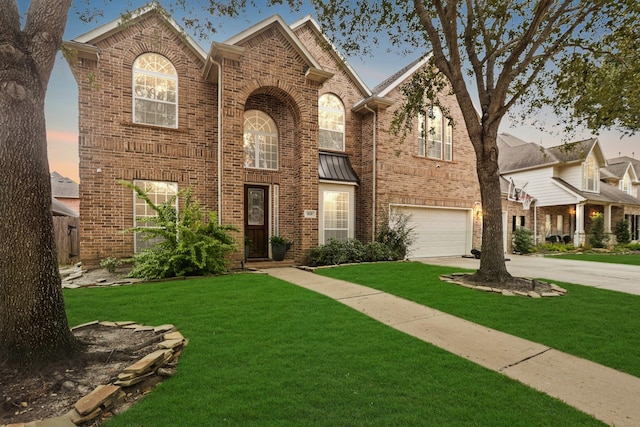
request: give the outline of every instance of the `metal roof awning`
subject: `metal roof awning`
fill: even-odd
[[[348,156],[346,154],[321,152],[319,154],[319,164],[318,162],[319,178],[323,180],[355,183],[359,184],[360,182],[358,177],[350,163]]]

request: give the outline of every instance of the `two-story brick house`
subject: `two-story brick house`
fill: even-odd
[[[462,126],[451,127],[438,111],[416,118],[415,132],[403,142],[387,132],[394,112],[402,104],[401,86],[425,61],[417,61],[371,91],[325,37],[316,22],[309,16],[289,26],[278,16],[272,16],[220,44],[214,42],[208,52],[202,49],[154,4],[138,11],[126,22],[113,21],[64,44],[76,54],[69,61],[79,87],[81,259],[90,266],[106,256],[126,257],[146,246],[139,236],[121,232],[139,223],[139,218],[152,214],[119,180],[127,180],[147,189],[158,203],[189,187],[205,208],[218,211],[221,223],[237,226],[239,244],[245,235],[253,241],[250,258],[269,259],[268,237],[278,233],[294,243],[287,257],[301,263],[310,249],[333,238],[371,241],[382,221],[388,221],[390,208],[412,214],[418,237],[413,256],[462,255],[480,244],[479,195],[473,150]],[[458,123],[463,123],[454,98],[444,94],[442,100]]]

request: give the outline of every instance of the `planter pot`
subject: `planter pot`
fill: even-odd
[[[244,249],[244,258],[245,264],[248,260],[249,253],[250,249],[250,245],[249,244],[245,244]]]
[[[280,261],[284,260],[287,249],[287,248],[286,244],[285,244],[277,245],[272,245],[272,256],[274,261]]]

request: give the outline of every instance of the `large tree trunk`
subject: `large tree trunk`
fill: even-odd
[[[64,27],[70,1],[35,2],[30,6],[25,32],[19,31],[19,19],[15,2],[0,0],[2,15],[0,23],[0,186],[2,193],[0,200],[0,234],[3,246],[0,252],[0,366],[33,367],[48,361],[55,361],[74,352],[77,346],[67,321],[58,269],[51,208],[51,189],[46,146],[46,132],[44,112],[44,101],[47,84]]]
[[[481,192],[482,210],[482,241],[480,267],[475,275],[475,279],[482,282],[503,283],[508,281],[513,277],[507,272],[504,254],[502,210],[502,197],[500,183],[500,176],[498,164],[497,132],[497,128],[482,134],[479,141],[473,141],[476,152],[477,173]]]

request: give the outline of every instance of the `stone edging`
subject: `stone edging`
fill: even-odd
[[[188,345],[188,341],[174,326],[169,324],[155,327],[141,325],[134,322],[109,322],[93,321],[71,328],[77,330],[97,324],[109,327],[116,327],[141,331],[151,331],[164,334],[161,341],[156,345],[157,350],[143,357],[123,370],[111,384],[100,385],[91,392],[77,401],[66,415],[58,417],[34,422],[9,424],[0,427],[29,427],[36,426],[40,427],[53,426],[72,427],[81,425],[97,418],[104,413],[109,411],[120,401],[125,397],[127,388],[139,383],[155,375],[170,376],[171,374],[162,370],[170,362],[176,362],[180,356],[183,348]]]
[[[553,297],[564,296],[567,292],[567,290],[552,283],[547,285],[551,288],[545,291],[533,290],[526,292],[522,291],[502,289],[479,285],[472,285],[456,280],[456,276],[461,276],[469,274],[467,273],[453,273],[449,275],[443,275],[438,278],[443,281],[479,291],[498,293],[507,296],[522,296],[534,298]],[[546,284],[546,282],[538,282],[535,278],[534,281],[542,284]]]

